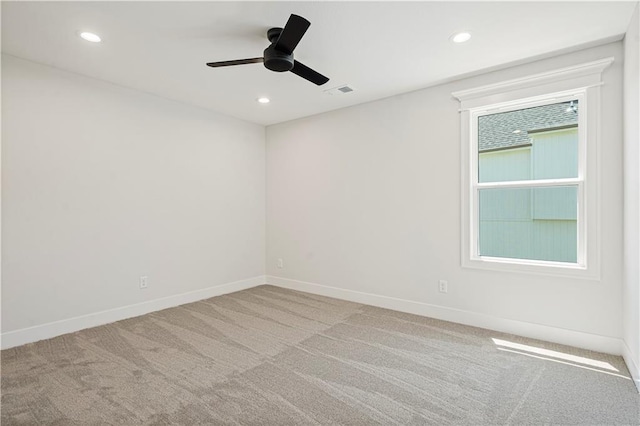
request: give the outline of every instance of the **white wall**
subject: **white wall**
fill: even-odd
[[[619,341],[622,335],[620,304],[622,293],[622,42],[617,42],[377,101],[267,128],[267,271],[269,282],[425,314],[611,352],[620,352]],[[452,92],[608,57],[615,56],[615,63],[603,73],[601,158],[602,278],[598,281],[463,269],[460,265],[460,138],[459,105]],[[449,280],[449,294],[438,293],[438,279]],[[277,258],[284,259],[284,269],[276,268]]]
[[[2,59],[2,188],[3,204],[2,227],[2,331],[5,338],[24,329],[45,324],[257,277],[263,283],[265,239],[265,142],[264,127],[5,55]],[[140,290],[138,282],[140,275],[149,276],[149,289]],[[118,319],[121,312],[106,319]],[[164,305],[150,305],[150,310]]]
[[[640,75],[640,17],[639,6],[637,6],[627,33],[624,40],[624,54],[625,58],[624,71],[624,277],[622,301],[623,323],[623,338],[626,345],[625,350],[625,359],[635,377],[638,388],[640,390],[640,123],[640,89],[639,85]]]

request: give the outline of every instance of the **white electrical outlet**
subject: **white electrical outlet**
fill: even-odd
[[[140,276],[139,283],[140,288],[142,289],[146,289],[148,286],[148,276]]]
[[[443,293],[447,293],[448,291],[448,282],[445,280],[439,280],[439,292]]]
[[[283,260],[282,258],[278,258],[277,261],[277,268],[282,269],[284,267]]]

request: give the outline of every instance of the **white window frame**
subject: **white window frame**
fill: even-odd
[[[602,84],[602,73],[613,61],[613,57],[496,84],[452,93],[461,102],[461,263],[463,267],[511,272],[520,272],[600,280],[599,229],[599,174],[598,170],[600,119],[600,88]],[[480,116],[572,100],[578,99],[578,174],[577,178],[483,183],[478,183],[478,144],[477,123]],[[479,189],[500,188],[552,187],[559,186],[578,186],[578,250],[576,263],[557,262],[480,256],[478,250],[479,211],[478,206]]]

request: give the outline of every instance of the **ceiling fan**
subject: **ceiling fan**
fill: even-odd
[[[302,17],[294,14],[291,14],[284,28],[272,28],[267,31],[267,37],[271,43],[264,51],[263,57],[215,62],[205,64],[211,67],[221,67],[257,63],[262,62],[267,69],[277,72],[282,72],[289,71],[317,85],[322,85],[330,79],[294,59],[293,52],[310,25],[309,21]]]

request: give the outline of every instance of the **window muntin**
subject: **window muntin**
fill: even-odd
[[[586,254],[584,228],[584,166],[585,131],[579,126],[584,117],[580,108],[584,92],[559,99],[555,96],[537,100],[535,106],[524,102],[482,111],[472,111],[472,207],[474,211],[472,223],[472,258],[498,262],[504,260],[526,263],[550,263],[585,267]]]

